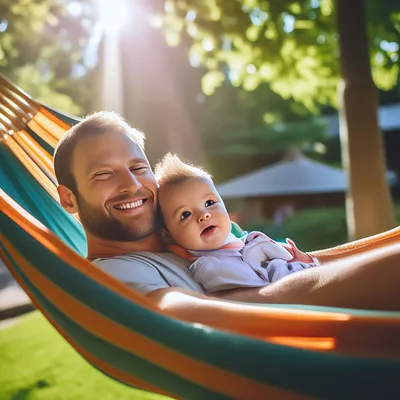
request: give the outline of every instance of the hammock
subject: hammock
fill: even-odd
[[[97,268],[84,258],[86,249],[85,238],[81,225],[63,210],[57,201],[55,180],[51,155],[55,144],[68,127],[76,121],[41,105],[4,78],[0,76],[0,256],[36,306],[75,349],[93,366],[112,378],[131,386],[183,399],[226,399],[379,398],[400,398],[400,313],[337,309],[321,307],[244,305],[238,304],[235,318],[227,315],[210,326],[189,323],[164,315],[146,299]]]

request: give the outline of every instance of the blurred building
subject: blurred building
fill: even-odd
[[[230,180],[217,186],[219,192],[230,210],[240,219],[238,222],[249,222],[263,217],[274,219],[276,224],[282,223],[284,218],[301,209],[331,206],[344,206],[347,183],[346,174],[344,170],[326,165],[309,159],[296,149],[289,149],[281,161],[277,163]],[[396,174],[388,171],[387,176],[390,184],[393,185],[396,181]]]

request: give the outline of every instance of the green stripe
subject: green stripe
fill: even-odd
[[[59,203],[54,200],[45,190],[15,158],[10,150],[0,145],[0,187],[21,206],[58,236],[68,245],[80,254],[85,256],[87,252],[86,245],[86,239],[82,228],[77,221],[63,210]]]

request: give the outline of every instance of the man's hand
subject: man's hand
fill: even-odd
[[[294,242],[290,239],[286,239],[287,244],[282,244],[290,253],[293,257],[293,259],[289,261],[296,261],[308,263],[313,263],[314,261],[312,257],[308,254],[299,250]]]

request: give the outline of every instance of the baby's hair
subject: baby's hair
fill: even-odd
[[[182,162],[178,156],[167,153],[164,157],[155,167],[155,175],[159,185],[161,187],[172,184],[176,184],[190,178],[196,178],[212,180],[212,176],[207,172],[200,167],[189,164]]]

